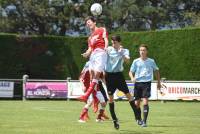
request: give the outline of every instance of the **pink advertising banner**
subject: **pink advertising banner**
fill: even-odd
[[[67,98],[67,82],[27,82],[25,85],[25,94],[26,98]]]

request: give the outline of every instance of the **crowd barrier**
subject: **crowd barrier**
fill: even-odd
[[[53,80],[33,79],[29,79],[29,75],[24,75],[22,79],[0,79],[0,98],[21,98],[22,100],[31,99],[75,99],[80,96],[84,94],[82,90],[82,85],[80,81],[76,80],[71,80],[71,78],[67,78],[66,80]],[[200,100],[200,81],[168,81],[163,79],[161,83],[162,87],[161,90],[157,90],[157,85],[156,81],[153,81],[151,85],[151,95],[150,100]],[[114,99],[122,100],[126,100],[127,99],[123,93],[121,91],[117,90],[114,95]],[[130,92],[133,96],[134,92],[134,83],[130,82],[131,81],[126,81]],[[104,88],[106,88],[105,86],[104,84]]]

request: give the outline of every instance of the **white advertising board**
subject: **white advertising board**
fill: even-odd
[[[0,81],[0,97],[12,98],[14,93],[14,82]]]
[[[200,82],[165,82],[161,84],[163,85],[162,86],[161,90],[162,94],[159,93],[158,96],[158,100],[200,100]]]
[[[151,97],[148,99],[153,100],[200,100],[200,82],[192,82],[186,81],[188,82],[184,82],[178,81],[180,82],[173,81],[167,82],[167,81],[165,82],[161,82],[162,86],[161,90],[162,94],[157,90],[157,84],[156,82],[152,82],[151,85]],[[82,90],[82,84],[78,81],[76,82],[69,82],[68,85],[68,98],[76,98],[84,94]],[[114,99],[127,99],[123,93],[117,89],[114,95]],[[127,83],[128,87],[131,94],[132,96],[134,93],[134,83],[128,82]]]
[[[82,83],[79,81],[75,81],[73,82],[68,82],[68,98],[73,99],[74,97],[74,99],[78,97],[79,97],[84,94],[83,90],[82,89]]]

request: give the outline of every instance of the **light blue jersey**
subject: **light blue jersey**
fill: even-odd
[[[105,69],[106,72],[114,73],[117,72],[122,72],[124,70],[123,66],[124,60],[124,56],[128,58],[129,58],[129,51],[128,49],[124,49],[116,50],[113,46],[112,48],[111,46],[107,48],[107,55],[108,53],[107,63]]]
[[[155,70],[159,70],[159,69],[156,64],[154,60],[150,58],[147,58],[145,61],[140,58],[138,58],[134,60],[131,66],[130,71],[136,74],[135,75],[136,82],[148,82],[153,80],[153,73]]]

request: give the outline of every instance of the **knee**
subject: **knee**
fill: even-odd
[[[143,101],[143,105],[148,105],[148,98],[144,98]]]
[[[109,95],[109,103],[113,103],[114,99],[113,95]]]
[[[140,101],[136,100],[135,103],[136,107],[139,108],[140,108]]]
[[[109,98],[109,103],[113,103],[114,102],[113,98]]]
[[[101,103],[102,108],[103,107],[106,107],[106,104],[108,103],[105,102]]]
[[[134,101],[134,97],[131,96],[130,93],[127,93],[126,96],[127,97],[129,102]]]

